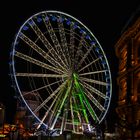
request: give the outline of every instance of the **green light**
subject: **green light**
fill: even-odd
[[[74,125],[80,125],[79,121],[77,120],[75,120],[74,123]]]
[[[80,103],[82,107],[83,114],[85,118],[87,123],[89,123],[88,117],[86,111],[83,101],[83,96],[82,98],[83,90],[82,91],[81,87],[78,81],[78,76],[75,72],[73,75],[74,81],[74,85],[76,89],[77,93],[78,91],[78,95],[80,102]]]
[[[6,135],[2,134],[0,134],[1,139],[2,138],[6,137]]]
[[[83,100],[84,100],[87,106],[90,111],[91,114],[95,121],[97,120],[96,117],[96,115],[90,104],[87,99],[85,95],[84,96],[84,92],[81,86],[78,81],[78,77],[79,79],[78,74],[74,73],[73,72],[74,84],[74,85],[78,93],[78,94],[82,108],[83,112],[84,115],[87,123],[89,122],[88,119],[86,111],[85,106],[83,102]]]

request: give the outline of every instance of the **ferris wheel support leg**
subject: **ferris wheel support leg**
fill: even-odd
[[[64,105],[65,101],[68,96],[68,95],[71,91],[73,84],[73,79],[71,82],[70,80],[70,84],[68,80],[68,88],[66,92],[65,97],[64,97],[59,109],[56,117],[51,127],[51,131],[53,129],[59,116],[61,112],[61,110]]]

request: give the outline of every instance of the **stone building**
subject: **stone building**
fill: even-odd
[[[1,102],[0,105],[0,130],[3,129],[4,122],[5,116],[5,107]]]
[[[18,124],[22,124],[27,130],[27,128],[31,128],[33,125],[36,119],[35,118],[24,103],[22,99],[21,98],[20,96],[17,101],[17,108],[15,118],[15,123]],[[35,93],[29,95],[28,94],[24,97],[26,100],[26,101],[30,108],[32,110],[36,109],[39,105],[39,101],[35,98]],[[36,114],[37,117],[39,114]]]
[[[117,83],[119,88],[118,99],[118,105],[116,109],[116,111],[119,117],[119,126],[121,135],[125,137],[125,139],[131,139],[140,138],[140,18],[139,14],[140,8],[135,14],[132,21],[127,24],[127,27],[116,44],[115,47],[116,54],[119,61],[118,75],[117,79]]]

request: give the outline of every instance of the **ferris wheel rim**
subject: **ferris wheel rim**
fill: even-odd
[[[28,108],[33,114],[38,121],[41,121],[32,111],[25,100],[23,96],[17,80],[16,76],[15,72],[16,73],[14,61],[15,49],[16,43],[20,33],[22,30],[25,24],[31,19],[33,18],[31,17],[34,17],[43,13],[50,13],[48,12],[52,13],[56,13],[63,14],[69,17],[70,17],[79,23],[83,26],[84,26],[84,27],[93,37],[99,45],[101,50],[102,50],[103,55],[105,58],[108,68],[109,68],[109,66],[108,61],[104,52],[100,44],[96,38],[93,34],[87,27],[88,26],[85,26],[82,22],[70,15],[63,12],[53,10],[49,10],[47,11],[43,11],[35,14],[26,20],[22,26],[20,28],[16,36],[13,47],[12,56],[12,60],[13,64],[12,62],[12,67],[14,75],[14,79],[17,86],[18,90],[19,91],[21,96],[24,101],[24,102]],[[110,103],[111,100],[109,100],[107,109],[106,110],[102,118],[99,123],[101,123],[104,118],[105,117],[109,107]],[[111,81],[111,76],[110,69],[108,71],[109,73],[110,79]],[[112,94],[112,85],[109,87],[111,88],[110,91]],[[111,94],[112,95],[111,93],[109,98],[111,98]],[[109,82],[112,83],[112,81]],[[46,125],[45,123],[44,125]]]

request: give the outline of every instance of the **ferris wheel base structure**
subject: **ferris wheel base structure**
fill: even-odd
[[[112,93],[112,84],[110,68],[105,54],[99,42],[90,30],[82,23],[77,19],[70,15],[59,11],[43,11],[32,16],[28,19],[25,22],[20,28],[15,38],[10,55],[11,60],[10,64],[12,81],[14,81],[14,86],[18,92],[21,98],[38,123],[37,129],[43,126],[50,130],[60,129],[60,135],[65,131],[70,131],[76,134],[83,134],[86,130],[90,131],[101,123],[106,115],[109,107]],[[35,105],[31,105],[28,99],[30,98],[38,104]]]

